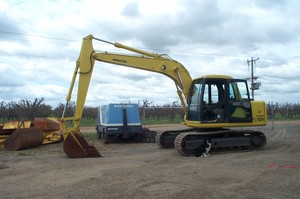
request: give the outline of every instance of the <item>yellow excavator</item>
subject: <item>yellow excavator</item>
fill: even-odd
[[[209,150],[217,151],[238,150],[251,150],[260,149],[264,147],[266,143],[266,137],[262,132],[255,130],[243,129],[240,127],[263,126],[267,124],[267,115],[265,102],[261,101],[254,101],[250,99],[249,92],[246,80],[242,79],[235,79],[229,76],[221,75],[207,75],[196,79],[192,79],[187,69],[180,63],[172,59],[167,54],[158,54],[146,52],[142,50],[133,48],[119,43],[113,43],[93,37],[93,35],[89,35],[83,39],[79,57],[77,61],[70,87],[66,100],[66,108],[70,100],[77,75],[79,74],[78,88],[75,115],[72,117],[65,117],[65,110],[62,116],[62,124],[64,132],[64,151],[67,156],[75,158],[80,157],[101,157],[102,155],[94,146],[90,146],[84,138],[79,129],[82,114],[94,66],[95,61],[97,61],[160,73],[172,79],[174,83],[185,114],[184,119],[184,124],[189,128],[182,130],[166,131],[156,134],[156,143],[163,148],[174,147],[180,153],[184,155],[192,155],[199,156],[205,154]],[[128,55],[103,51],[95,51],[93,47],[93,40],[97,40],[134,53],[133,55]],[[66,122],[72,120],[73,127],[67,127]]]

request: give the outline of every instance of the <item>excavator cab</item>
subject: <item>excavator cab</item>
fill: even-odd
[[[216,75],[212,76],[207,76],[197,79],[193,81],[191,86],[189,99],[188,108],[187,120],[192,121],[199,121],[204,124],[215,123],[231,123],[248,122],[252,122],[251,100],[250,99],[246,80],[238,79],[234,79],[228,76],[219,76]]]

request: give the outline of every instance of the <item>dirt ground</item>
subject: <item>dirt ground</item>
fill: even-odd
[[[105,144],[98,140],[88,142],[95,147],[105,156],[100,158],[89,158],[75,159],[67,158],[62,149],[62,143],[41,146],[21,151],[11,152],[0,149],[0,198],[6,199],[13,198],[54,198],[59,199],[72,198],[131,198],[170,198],[174,199],[189,198],[271,198],[300,198],[300,122],[275,122],[272,130],[271,124],[261,129],[266,135],[268,141],[264,150],[249,152],[211,154],[207,157],[187,157],[179,155],[175,149],[161,149],[154,143],[121,143]],[[182,128],[178,125],[161,125],[159,126],[149,126],[151,130]],[[82,128],[82,131],[96,131],[93,129]]]

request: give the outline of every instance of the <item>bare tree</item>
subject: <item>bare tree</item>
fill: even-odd
[[[20,113],[23,117],[27,119],[32,120],[36,117],[37,117],[38,113],[41,109],[41,108],[44,104],[44,98],[40,98],[40,99],[35,98],[35,100],[33,101],[27,99],[25,100],[20,100],[19,104],[20,108]]]
[[[20,112],[19,105],[17,103],[13,102],[10,102],[6,104],[5,113],[4,111],[5,116],[4,117],[8,120],[12,120],[19,119],[20,117]]]
[[[52,111],[53,115],[57,117],[61,117],[65,106],[65,104],[61,103],[59,103],[57,107]],[[70,117],[74,115],[75,105],[75,103],[74,102],[70,102],[68,105],[68,107],[66,109],[65,115],[66,117]]]
[[[82,117],[84,118],[91,119],[95,120],[97,116],[97,112],[98,108],[96,107],[97,108],[93,107],[84,107],[83,113]]]
[[[1,102],[0,103],[0,118],[4,118],[5,117],[6,107],[5,102],[3,101]]]
[[[145,100],[144,98],[142,107],[148,107],[154,102],[149,102],[146,98]]]

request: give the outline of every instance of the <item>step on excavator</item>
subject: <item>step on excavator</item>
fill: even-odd
[[[103,62],[128,67],[159,73],[171,78],[174,82],[185,115],[183,120],[188,129],[180,130],[165,131],[156,134],[156,142],[162,148],[168,148],[173,147],[181,154],[186,155],[201,156],[205,155],[210,151],[221,152],[226,151],[255,150],[263,148],[266,143],[266,136],[260,131],[248,129],[244,129],[241,127],[265,126],[267,123],[266,103],[262,101],[255,101],[250,98],[249,92],[246,80],[242,79],[236,79],[230,76],[220,75],[206,75],[198,78],[192,79],[188,71],[182,64],[165,54],[150,53],[118,43],[114,43],[93,37],[93,35],[89,35],[83,39],[79,57],[77,61],[70,87],[66,100],[66,108],[70,99],[77,75],[79,73],[79,79],[75,115],[72,117],[64,117],[65,110],[62,116],[62,124],[64,131],[64,150],[68,157],[102,157],[95,147],[88,144],[79,130],[80,122],[84,106],[89,85],[93,71],[95,61]],[[133,55],[114,53],[110,53],[106,51],[96,51],[93,47],[93,40],[106,43],[118,48],[135,53]],[[73,122],[73,126],[68,128],[65,123],[70,120]]]

